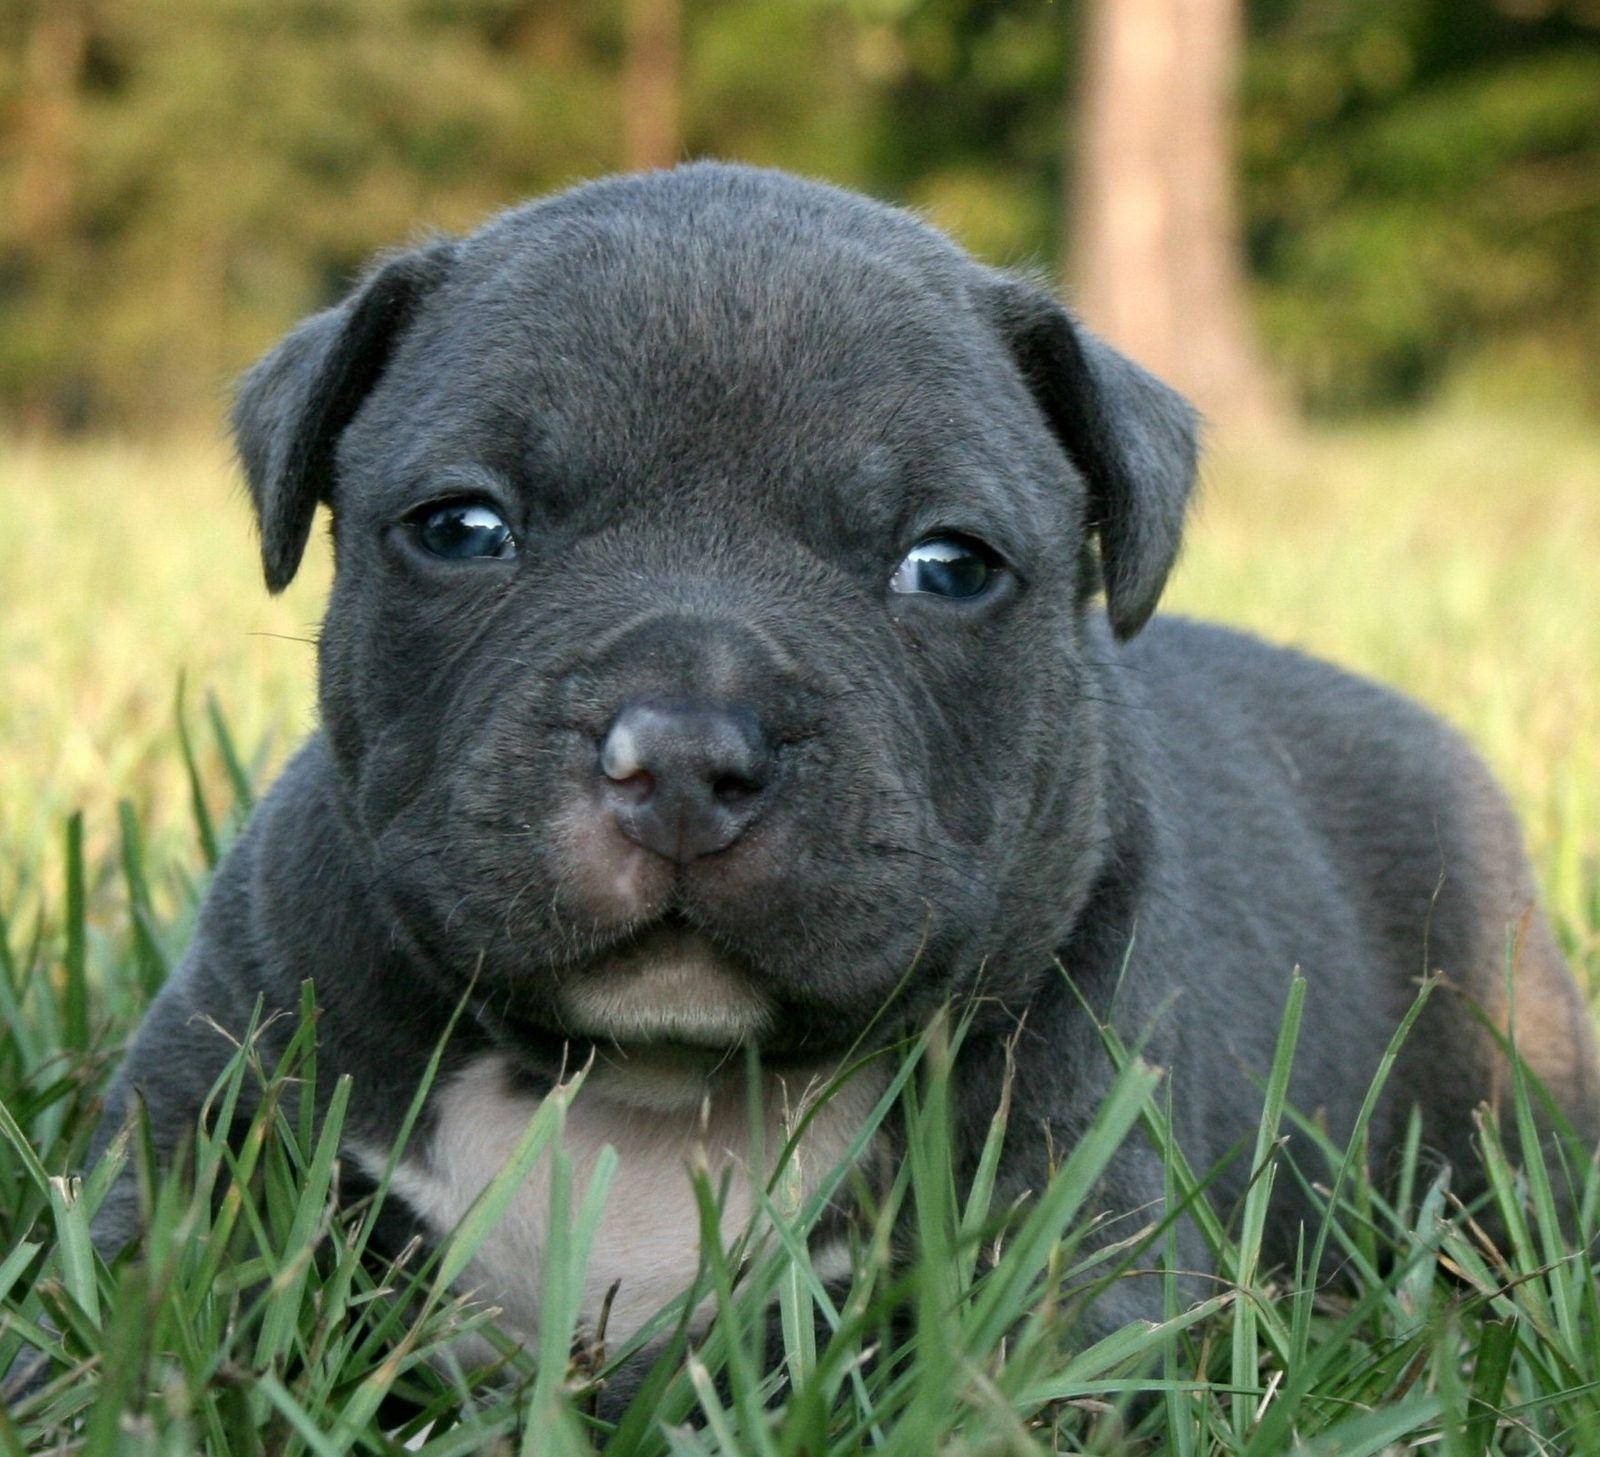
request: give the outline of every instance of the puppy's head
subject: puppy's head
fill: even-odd
[[[390,259],[340,306],[305,323],[243,380],[234,419],[274,590],[293,577],[319,500],[331,506],[337,570],[321,647],[321,704],[346,812],[398,920],[434,974],[459,987],[473,976],[494,1010],[535,1027],[635,1045],[721,1049],[752,1038],[778,1054],[849,1044],[889,1001],[908,1009],[980,985],[1010,997],[1042,973],[1100,868],[1106,821],[1098,663],[1151,613],[1174,557],[1195,462],[1192,414],[1174,394],[1082,331],[1041,291],[979,266],[909,215],[819,185],[748,169],[702,166],[595,184],[501,216],[476,234]]]

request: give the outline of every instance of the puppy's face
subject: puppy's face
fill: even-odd
[[[246,379],[236,423],[261,514],[270,581],[288,579],[318,496],[332,505],[338,570],[322,643],[322,706],[348,809],[396,917],[435,975],[460,988],[474,977],[488,1013],[532,1028],[694,1055],[754,1039],[779,1055],[849,1044],[898,992],[906,1010],[977,984],[1011,995],[1042,970],[1098,863],[1104,745],[1097,728],[1090,607],[1098,527],[1113,620],[1129,631],[1148,613],[1171,558],[1189,465],[1187,414],[1158,386],[1083,337],[1039,294],[973,266],[933,232],[874,204],[770,174],[699,168],[594,187],[503,217],[472,238],[393,261],[342,308],[311,322]]]

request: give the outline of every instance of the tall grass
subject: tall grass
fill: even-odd
[[[1140,1451],[1169,1453],[1600,1452],[1600,1312],[1588,1249],[1600,1224],[1600,1187],[1584,1159],[1514,1165],[1496,1128],[1483,1130],[1498,1241],[1424,1168],[1415,1136],[1396,1185],[1372,1187],[1359,1137],[1306,1168],[1286,1163],[1281,1135],[1301,1114],[1284,1103],[1299,999],[1291,985],[1242,1208],[1213,1212],[1198,1198],[1205,1180],[1170,1143],[1162,1079],[1109,1033],[1122,1072],[1095,1125],[1040,1195],[1016,1210],[998,1208],[991,1174],[1003,1139],[1028,1136],[998,1112],[977,1182],[959,1191],[950,1173],[947,1067],[959,1022],[897,1052],[890,1087],[869,1121],[904,1119],[907,1152],[887,1186],[855,1189],[863,1207],[847,1290],[821,1281],[805,1248],[822,1206],[780,1170],[732,1248],[718,1235],[719,1188],[700,1182],[706,1254],[698,1285],[658,1322],[665,1353],[614,1427],[595,1416],[595,1389],[625,1352],[574,1345],[589,1215],[558,1158],[540,1348],[573,1356],[535,1363],[452,1285],[508,1187],[492,1186],[450,1241],[387,1263],[370,1252],[376,1204],[339,1197],[340,1089],[319,1126],[291,1093],[316,1073],[308,1020],[281,1065],[262,1067],[248,1039],[215,1089],[219,1105],[262,1089],[249,1134],[232,1146],[202,1132],[181,1179],[156,1175],[137,1136],[83,1168],[98,1097],[130,1028],[181,952],[206,871],[257,784],[310,717],[311,638],[327,566],[319,555],[285,601],[260,593],[243,502],[231,499],[220,448],[169,448],[6,448],[0,502],[23,547],[0,562],[0,1175],[0,1370],[28,1350],[49,1353],[42,1384],[0,1419],[0,1457],[25,1451],[140,1452],[480,1452],[750,1453]],[[1439,706],[1480,744],[1517,799],[1563,942],[1593,983],[1600,971],[1600,439],[1569,423],[1514,429],[1439,420],[1338,435],[1218,461],[1171,605],[1249,625],[1383,677]],[[1198,1307],[1175,1265],[1170,1223],[1107,1250],[1090,1236],[1092,1180],[1123,1138],[1152,1140],[1167,1158],[1170,1204],[1193,1212],[1220,1274]],[[1073,1325],[1082,1293],[1136,1269],[1165,1278],[1167,1318],[1085,1346]],[[116,1169],[132,1162],[150,1215],[139,1258],[103,1268],[86,1241],[89,1220]],[[1322,1212],[1294,1269],[1265,1268],[1259,1238],[1271,1186],[1300,1180]],[[525,1160],[558,1149],[568,1085],[528,1128]],[[460,1335],[484,1334],[502,1353],[494,1380],[460,1368]],[[1324,1246],[1343,1260],[1348,1279],[1330,1287],[1315,1276]],[[720,1315],[692,1339],[679,1317],[709,1299]],[[1556,1213],[1569,1180],[1578,1189],[1578,1227],[1563,1231]],[[181,720],[173,711],[180,671],[191,686]]]
[[[581,1182],[561,1148],[563,1120],[582,1073],[546,1097],[505,1169],[439,1247],[379,1257],[370,1244],[388,1181],[365,1199],[339,1197],[338,1139],[350,1084],[339,1079],[320,1123],[309,1114],[316,1069],[314,1001],[307,985],[297,1034],[275,1067],[260,1063],[253,1022],[216,1086],[184,1169],[156,1172],[136,1126],[79,1176],[108,1054],[158,976],[173,929],[150,916],[141,889],[149,873],[136,841],[123,845],[124,940],[89,951],[77,821],[67,830],[65,920],[43,930],[0,925],[0,1228],[0,1364],[49,1363],[0,1422],[0,1451],[315,1453],[370,1451],[679,1454],[1162,1452],[1363,1454],[1435,1443],[1444,1453],[1600,1452],[1600,1311],[1588,1246],[1600,1229],[1600,1170],[1583,1152],[1548,1158],[1529,1131],[1533,1094],[1519,1082],[1513,1115],[1532,1158],[1515,1168],[1492,1120],[1482,1128],[1499,1242],[1423,1168],[1415,1135],[1392,1193],[1366,1180],[1362,1119],[1347,1147],[1324,1145],[1314,1166],[1286,1164],[1282,1139],[1303,983],[1291,978],[1241,1209],[1210,1211],[1203,1179],[1172,1142],[1161,1075],[1104,1028],[1118,1074],[1092,1124],[1034,1199],[1002,1208],[993,1178],[1009,1126],[1002,1102],[970,1189],[954,1182],[949,1067],[966,1029],[943,1021],[890,1057],[892,1077],[847,1158],[803,1201],[785,1163],[758,1194],[754,1219],[731,1245],[721,1234],[722,1187],[695,1173],[704,1255],[697,1283],[622,1351],[596,1353],[579,1318],[588,1236],[610,1181],[606,1158]],[[454,1285],[534,1159],[553,1159],[551,1231],[541,1270],[540,1361],[494,1330],[493,1313]],[[1110,1246],[1091,1238],[1095,1181],[1124,1139],[1150,1139],[1168,1163],[1171,1215]],[[807,1239],[870,1136],[899,1109],[905,1154],[876,1185],[861,1187],[848,1288],[828,1285],[811,1265]],[[1083,1299],[1131,1272],[1166,1272],[1167,1315],[1084,1344],[1074,1330]],[[148,1217],[139,1247],[107,1270],[89,1244],[89,1224],[111,1181],[132,1160]],[[1259,1254],[1272,1183],[1300,1179],[1318,1208],[1295,1269],[1266,1269]],[[1172,1219],[1183,1209],[1199,1223],[1219,1278],[1196,1304],[1171,1257]],[[594,1397],[648,1338],[662,1350],[631,1404],[598,1419]],[[491,1369],[463,1370],[459,1340],[472,1331],[500,1352]],[[1347,1278],[1331,1287],[1318,1274],[1324,1244],[1340,1254]],[[260,1091],[242,1137],[231,1114],[249,1084]],[[707,1331],[689,1329],[684,1316],[709,1298],[718,1314]]]

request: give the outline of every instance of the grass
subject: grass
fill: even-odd
[[[1494,1246],[1413,1159],[1389,1200],[1366,1182],[1360,1140],[1295,1169],[1280,1154],[1296,1001],[1291,997],[1252,1152],[1258,1175],[1243,1209],[1201,1221],[1223,1279],[1197,1314],[1169,1268],[1167,1320],[1086,1347],[1072,1338],[1073,1292],[1130,1268],[1168,1268],[1168,1231],[1158,1226],[1105,1257],[1082,1240],[1094,1174],[1123,1136],[1164,1147],[1174,1205],[1202,1182],[1169,1144],[1160,1079],[1107,1034],[1126,1066],[1095,1125],[1037,1200],[1006,1218],[986,1177],[958,1192],[948,1169],[947,1027],[900,1053],[895,1086],[911,1128],[909,1158],[868,1203],[848,1295],[836,1303],[809,1267],[804,1234],[817,1215],[779,1174],[739,1248],[710,1239],[700,1289],[722,1313],[692,1350],[666,1314],[667,1357],[614,1434],[595,1427],[586,1397],[601,1357],[542,1365],[508,1352],[510,1380],[489,1386],[452,1365],[450,1340],[488,1318],[449,1287],[492,1214],[496,1189],[436,1255],[387,1268],[363,1256],[376,1208],[337,1200],[338,1094],[322,1128],[298,1117],[290,1091],[315,1070],[308,1035],[274,1068],[242,1048],[215,1095],[262,1083],[262,1112],[238,1150],[202,1136],[190,1159],[194,1186],[148,1176],[146,1258],[103,1269],[87,1246],[88,1220],[116,1166],[145,1157],[135,1139],[79,1178],[96,1095],[130,1026],[182,948],[207,863],[249,794],[310,720],[311,638],[328,570],[321,553],[283,600],[261,592],[247,517],[218,445],[1,447],[0,504],[20,546],[0,566],[0,1087],[0,1369],[26,1344],[57,1357],[45,1389],[0,1419],[0,1452],[388,1452],[410,1438],[428,1452],[752,1453],[1138,1451],[1169,1453],[1600,1453],[1600,1312],[1585,1246],[1600,1227],[1600,1187],[1579,1161],[1580,1227],[1564,1235],[1555,1216],[1566,1168],[1514,1168],[1487,1127],[1485,1152],[1506,1237]],[[1600,970],[1600,435],[1571,422],[1429,419],[1220,455],[1168,605],[1254,627],[1391,681],[1437,706],[1479,744],[1516,799],[1563,943],[1592,986]],[[1297,1270],[1262,1269],[1256,1250],[1272,1180],[1309,1180],[1327,1212]],[[586,1220],[569,1202],[545,1264],[544,1349],[570,1348]],[[774,1357],[793,1389],[775,1409],[749,1351],[775,1308]],[[1328,1292],[1309,1276],[1320,1241],[1343,1254],[1352,1288]],[[559,1097],[528,1130],[527,1157],[559,1142]],[[888,1259],[894,1220],[907,1216],[921,1252],[904,1268]],[[188,681],[187,753],[173,709],[180,672]],[[700,1186],[707,1229],[721,1191]],[[995,1119],[990,1146],[1022,1133]]]

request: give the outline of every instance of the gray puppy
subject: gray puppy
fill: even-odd
[[[970,1169],[1015,1045],[1015,1089],[1000,1197],[1036,1190],[1098,1105],[1110,1073],[1089,1004],[1169,1071],[1177,1128],[1191,1162],[1207,1168],[1249,1134],[1292,969],[1309,980],[1291,1099],[1341,1140],[1425,971],[1447,975],[1406,1046],[1371,1131],[1380,1158],[1420,1105],[1430,1146],[1472,1180],[1471,1110],[1505,1083],[1495,1042],[1469,1004],[1504,1024],[1507,927],[1518,931],[1515,1024],[1520,1051],[1586,1137],[1595,1134],[1595,1051],[1585,1009],[1541,915],[1511,813],[1459,737],[1408,701],[1315,661],[1218,628],[1151,616],[1176,554],[1195,469],[1195,418],[1180,397],[1093,338],[1032,284],[980,266],[908,214],[776,172],[701,165],[596,183],[501,215],[475,234],[390,258],[341,305],[306,322],[242,381],[234,420],[274,591],[295,575],[319,501],[331,506],[337,568],[320,649],[321,728],[293,760],[217,873],[186,960],[149,1013],[110,1097],[109,1130],[141,1099],[161,1151],[182,1140],[255,1003],[291,1012],[310,976],[322,1011],[319,1088],[353,1074],[346,1167],[375,1176],[452,1010],[472,993],[395,1184],[393,1235],[446,1232],[506,1157],[559,1070],[596,1059],[566,1129],[580,1169],[607,1143],[622,1159],[593,1260],[591,1300],[619,1280],[612,1331],[631,1329],[691,1279],[697,1251],[684,1158],[702,1143],[715,1166],[740,1162],[747,1102],[736,1047],[760,1047],[776,1132],[867,1027],[882,1042],[951,1000],[976,1010],[957,1063],[958,1165]],[[537,1168],[479,1257],[473,1280],[525,1331],[535,1323],[546,1175]],[[800,1152],[809,1179],[842,1156],[878,1088],[862,1078],[825,1104]],[[1151,1217],[1163,1195],[1160,1159],[1132,1139],[1104,1179],[1102,1209]],[[1161,1308],[1155,1283],[1128,1281],[1098,1302],[1088,1335]],[[1266,1258],[1291,1258],[1302,1204],[1282,1179]],[[98,1221],[107,1250],[135,1232],[134,1190],[124,1183]],[[1249,1176],[1235,1157],[1213,1190],[1226,1211]]]

